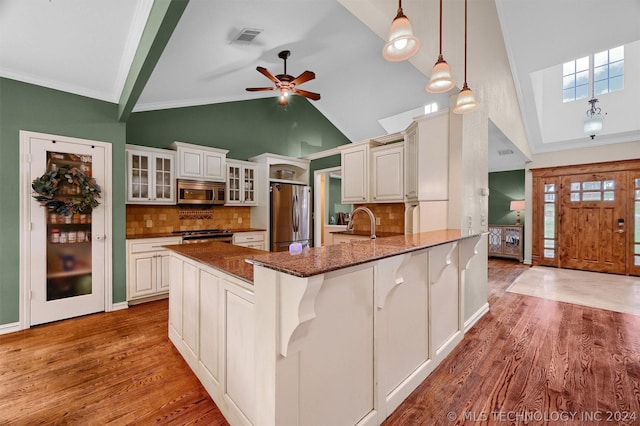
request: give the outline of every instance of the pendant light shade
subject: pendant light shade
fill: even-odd
[[[440,26],[439,35],[440,39],[439,44],[439,56],[432,70],[430,81],[428,83],[425,87],[425,91],[432,93],[443,93],[448,91],[453,88],[455,84],[451,75],[451,71],[450,67],[443,57],[442,52],[442,0],[440,0]]]
[[[413,35],[411,24],[408,19],[403,13],[401,0],[399,0],[399,4],[397,14],[390,28],[388,42],[383,49],[383,56],[387,61],[397,62],[407,60],[416,54],[420,46],[420,40]]]
[[[467,113],[476,110],[479,106],[472,91],[468,86],[467,81],[467,0],[465,0],[464,36],[464,79],[465,79],[463,87],[457,97],[456,105],[453,110],[454,113],[461,114]]]

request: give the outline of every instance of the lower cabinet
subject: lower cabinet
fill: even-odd
[[[232,244],[240,246],[262,250],[267,250],[265,238],[266,231],[252,231],[250,232],[238,232],[234,233]]]
[[[169,251],[163,248],[163,245],[180,244],[182,241],[181,237],[168,237],[164,238],[155,238],[128,240],[126,241],[127,253],[127,301],[140,301],[160,296],[167,296],[169,289]]]

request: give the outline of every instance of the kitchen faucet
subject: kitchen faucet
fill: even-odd
[[[353,219],[355,215],[358,211],[362,211],[366,212],[369,216],[370,220],[370,233],[371,231],[370,239],[376,239],[375,230],[375,219],[374,215],[370,209],[364,206],[360,206],[355,209],[351,214],[351,218],[347,226],[347,230],[349,231],[353,230],[354,224]]]

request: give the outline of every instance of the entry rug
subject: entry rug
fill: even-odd
[[[510,292],[552,300],[640,316],[640,277],[635,277],[546,267],[534,266],[522,273],[506,291]]]

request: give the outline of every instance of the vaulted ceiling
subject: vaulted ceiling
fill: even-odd
[[[321,93],[322,99],[312,104],[353,142],[386,134],[379,120],[436,102],[440,109],[448,107],[450,97],[457,89],[441,96],[425,93],[424,88],[438,52],[438,0],[405,0],[402,6],[423,46],[410,62],[391,63],[383,59],[381,53],[389,26],[396,13],[397,3],[393,0],[190,0],[134,103],[133,111],[138,111],[254,99],[258,97],[276,96],[274,92],[245,92],[245,87],[268,86],[270,82],[255,70],[256,66],[266,67],[274,74],[282,73],[282,62],[277,55],[280,50],[291,50],[286,71],[295,76],[306,70],[314,71],[317,78],[304,84],[304,89]],[[27,82],[116,103],[120,102],[127,77],[153,4],[151,0],[0,0],[0,76]],[[496,10],[505,44],[495,49],[506,49],[516,91],[520,110],[513,113],[523,122],[530,150],[534,153],[550,149],[544,145],[538,116],[539,110],[533,99],[531,73],[590,52],[640,40],[640,3],[636,0],[541,0],[525,2],[502,0],[469,0],[470,8],[488,7]],[[443,54],[452,67],[459,88],[463,79],[463,0],[444,0]],[[522,167],[526,157],[496,125],[490,127],[490,163],[493,170]],[[472,51],[489,29],[469,12],[469,82],[472,88],[474,72],[491,69]],[[633,131],[617,138],[615,129],[608,129],[600,140],[618,142],[640,139]],[[261,33],[250,43],[233,42],[243,28],[258,29]],[[496,153],[507,149],[516,152],[506,161]],[[591,143],[586,139],[571,142],[570,147]],[[558,141],[557,149],[562,149],[564,141]],[[580,128],[581,116],[575,119]]]

